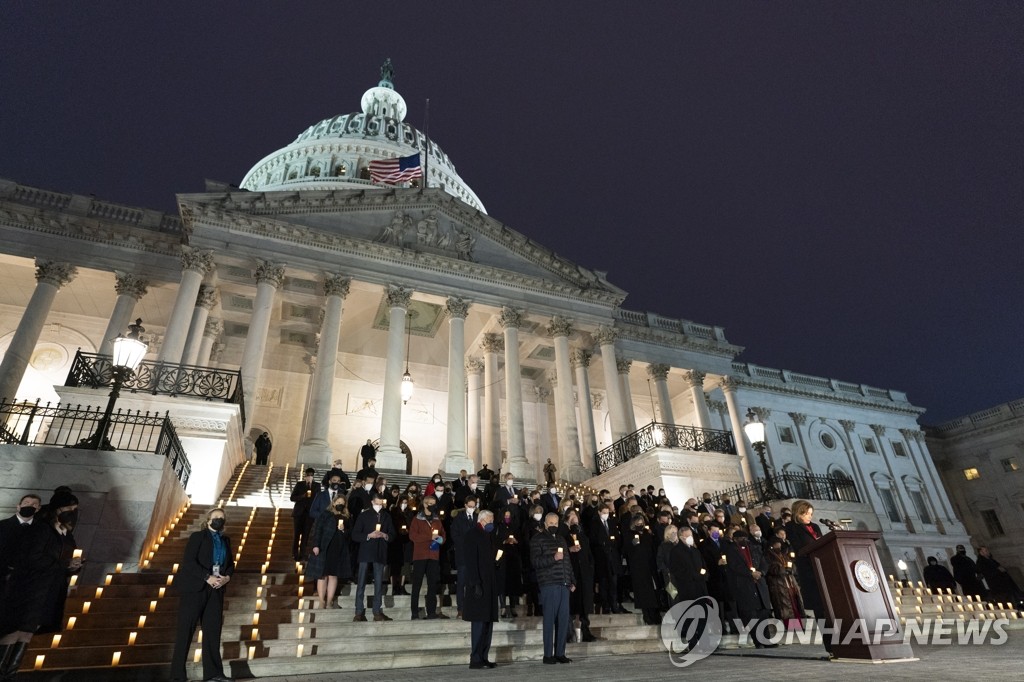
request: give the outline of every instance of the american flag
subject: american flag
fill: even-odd
[[[410,156],[381,160],[374,160],[369,162],[369,170],[372,181],[376,183],[393,184],[410,181],[415,178],[419,178],[423,176],[419,152]]]

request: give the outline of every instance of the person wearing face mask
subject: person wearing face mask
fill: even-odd
[[[223,532],[227,523],[224,509],[216,508],[207,513],[205,527],[191,535],[186,546],[173,586],[180,595],[176,638],[171,667],[171,681],[182,682],[188,679],[185,668],[196,627],[200,626],[203,632],[202,655],[204,680],[223,682],[230,679],[224,676],[220,642],[223,621],[224,587],[230,580],[234,569],[233,553],[230,540]]]
[[[599,512],[591,522],[588,532],[592,552],[594,556],[595,574],[604,613],[630,613],[618,602],[618,577],[621,570],[621,556],[619,550],[621,536],[612,515],[614,508],[613,502],[598,509]]]
[[[662,541],[657,547],[656,554],[656,564],[661,580],[659,584],[659,596],[662,600],[661,610],[667,610],[674,600],[676,592],[675,588],[671,581],[670,566],[671,551],[678,542],[678,528],[670,524],[663,530]]]
[[[796,578],[793,561],[783,549],[781,540],[775,539],[770,542],[769,547],[765,554],[768,566],[766,578],[770,598],[775,616],[783,623],[788,630],[797,631],[802,629],[803,605],[800,588]]]
[[[968,557],[965,546],[957,544],[955,554],[950,559],[950,564],[953,570],[954,579],[959,583],[962,594],[966,596],[977,596],[984,597],[988,594],[978,575],[977,565],[974,560]]]
[[[479,499],[480,495],[479,482],[477,475],[471,475],[464,485],[458,486],[453,485],[452,489],[454,492],[454,504],[459,507],[463,506],[466,499],[470,494]]]
[[[0,596],[0,680],[13,680],[33,635],[59,632],[63,627],[63,616],[69,576],[81,569],[81,560],[72,557],[76,545],[72,530],[77,521],[78,499],[69,492],[55,492],[45,510],[36,516],[24,508],[36,506],[23,498],[18,515],[28,514],[33,523],[15,530],[25,530],[9,558],[10,568],[6,588]]]
[[[439,474],[434,474],[430,481],[427,484],[424,491],[424,496],[429,497],[435,495],[436,489],[441,488],[443,489],[443,477]]]
[[[320,602],[320,608],[341,608],[335,601],[338,583],[351,578],[351,561],[349,555],[349,542],[351,527],[351,520],[347,512],[345,497],[338,495],[329,507],[315,521],[310,541],[311,549],[305,572],[306,579],[315,581]]]
[[[365,588],[369,571],[373,572],[374,587],[373,604],[374,621],[380,622],[393,620],[383,612],[384,575],[388,554],[388,543],[397,535],[390,515],[384,508],[384,502],[379,493],[373,492],[370,507],[362,511],[353,524],[352,539],[359,545],[357,557],[358,565],[354,622],[366,622],[365,612],[366,608]]]
[[[707,572],[701,552],[696,546],[696,542],[691,528],[683,527],[678,532],[678,541],[671,549],[669,557],[669,570],[671,577],[671,581],[677,592],[674,603],[687,600],[691,600],[708,595],[707,582]]]
[[[375,467],[376,463],[375,458],[370,458],[367,465],[358,472],[356,477],[364,480],[364,481],[368,480],[375,481],[379,476],[379,474]]]
[[[334,499],[339,496],[344,496],[340,477],[336,475],[332,475],[328,480],[327,485],[314,495],[308,511],[309,516],[313,522],[326,510],[330,507]]]
[[[646,518],[641,514],[634,514],[629,520],[629,528],[622,545],[629,570],[634,598],[634,606],[642,611],[644,624],[655,625],[660,624],[659,602],[655,583],[656,563],[655,548],[652,534],[646,527]]]
[[[713,503],[711,495],[709,492],[705,492],[702,497],[702,501],[698,507],[698,511],[705,512],[714,518],[716,507]]]
[[[409,595],[404,585],[412,573],[413,549],[409,534],[412,521],[418,512],[418,508],[414,511],[411,506],[407,495],[403,494],[397,497],[397,502],[389,510],[396,533],[394,541],[388,544],[388,558],[389,572],[392,589],[392,595]]]
[[[0,591],[4,585],[11,568],[11,561],[16,554],[21,543],[31,527],[36,514],[42,505],[41,497],[34,494],[26,494],[20,500],[15,509],[15,515],[0,522]]]
[[[766,648],[778,646],[770,642],[774,632],[774,627],[762,628],[758,627],[759,622],[771,616],[771,602],[768,588],[764,575],[767,570],[767,564],[759,545],[749,543],[749,535],[744,531],[738,530],[733,533],[733,541],[725,545],[727,560],[727,576],[730,594],[738,616],[750,633],[756,648]]]
[[[774,521],[772,518],[772,508],[768,505],[764,505],[755,518],[755,521],[761,530],[764,538],[770,538],[773,534],[775,527]]]
[[[376,477],[365,479],[357,479],[355,486],[349,495],[348,503],[350,513],[354,520],[358,518],[364,510],[370,507],[372,496],[375,493]]]
[[[458,617],[462,618],[465,595],[466,558],[465,549],[465,535],[477,524],[478,512],[478,499],[471,495],[465,499],[463,508],[455,511],[452,516],[449,529],[449,536],[451,540],[453,556],[456,567],[456,601],[458,612]]]
[[[339,476],[341,489],[346,492],[350,489],[351,485],[349,478],[342,467],[343,461],[339,458],[334,461],[332,467],[323,478],[321,482],[321,489],[326,489],[332,476]]]
[[[463,546],[462,555],[466,593],[463,604],[462,619],[471,623],[471,644],[470,669],[495,668],[496,664],[488,659],[493,630],[493,623],[498,621],[499,615],[498,590],[496,572],[497,555],[493,544],[494,516],[490,510],[480,510],[477,521],[460,540]]]
[[[536,575],[531,562],[529,547],[538,535],[542,535],[545,531],[543,520],[544,516],[543,508],[539,503],[528,506],[528,517],[524,523],[524,535],[527,546],[523,548],[524,562],[526,570],[524,582],[525,588],[526,616],[540,616],[542,611],[539,601],[539,590],[536,580]]]
[[[531,562],[535,571],[540,595],[539,600],[543,610],[544,664],[572,663],[565,655],[565,648],[568,637],[569,617],[569,599],[576,586],[567,543],[558,534],[559,516],[550,512],[544,518],[545,532],[538,534],[530,543]]]
[[[497,562],[497,582],[499,594],[499,603],[502,609],[501,618],[518,618],[516,610],[520,597],[523,593],[522,562],[520,547],[522,541],[521,522],[518,516],[518,508],[507,506],[497,513],[495,521],[495,545],[503,551],[502,559]]]
[[[436,503],[433,499],[427,498],[418,514],[410,523],[409,536],[413,546],[413,570],[411,607],[413,620],[419,620],[419,598],[424,576],[427,582],[426,611],[426,619],[448,619],[437,607],[437,589],[440,576],[440,550],[447,537],[444,525],[435,513]]]
[[[714,520],[707,524],[707,537],[698,545],[707,573],[707,586],[709,595],[717,600],[719,604],[719,611],[724,626],[723,633],[731,629],[731,625],[727,619],[727,612],[731,611],[730,597],[728,586],[728,561],[725,549],[727,541],[719,525]]]
[[[548,487],[544,494],[540,495],[540,503],[545,513],[555,513],[557,514],[561,500],[557,488],[552,485]]]
[[[497,503],[497,507],[499,511],[509,505],[518,505],[518,492],[514,486],[515,480],[513,473],[509,473],[505,475],[503,483],[497,490],[494,498]]]
[[[293,542],[292,551],[295,561],[301,561],[307,556],[309,547],[308,540],[315,519],[310,513],[314,499],[321,493],[321,485],[314,481],[315,469],[307,468],[303,479],[298,482],[292,490],[290,498],[293,504],[292,516],[293,522]]]
[[[732,523],[740,525],[746,528],[756,524],[756,522],[753,515],[748,508],[744,500],[737,500],[735,513],[731,517]]]
[[[559,527],[559,533],[569,547],[570,558],[577,588],[570,596],[570,614],[580,622],[580,641],[585,642],[599,641],[590,629],[590,615],[594,610],[594,587],[595,583],[594,562],[589,540],[581,525],[578,513],[571,509],[566,511],[563,517],[564,521]],[[569,629],[570,638],[575,636],[574,628]]]

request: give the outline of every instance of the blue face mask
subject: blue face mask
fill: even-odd
[[[712,530],[714,531],[711,531],[710,536],[712,539],[717,541],[720,537],[720,532],[716,530]]]
[[[483,526],[484,531],[489,533],[493,531],[494,527],[494,523],[488,523]]]

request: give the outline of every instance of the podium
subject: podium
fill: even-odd
[[[839,658],[881,662],[913,659],[913,652],[909,644],[904,642],[898,611],[888,587],[874,542],[882,536],[879,532],[834,530],[801,549],[800,555],[809,557],[814,569],[825,612],[816,616],[824,619],[829,627],[838,627],[832,636],[832,654]]]

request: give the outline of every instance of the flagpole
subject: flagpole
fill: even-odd
[[[423,187],[425,190],[429,185],[429,137],[428,133],[429,119],[429,98],[427,98],[426,103],[424,121],[424,127],[423,131],[425,140],[425,147],[423,168],[424,172]]]

